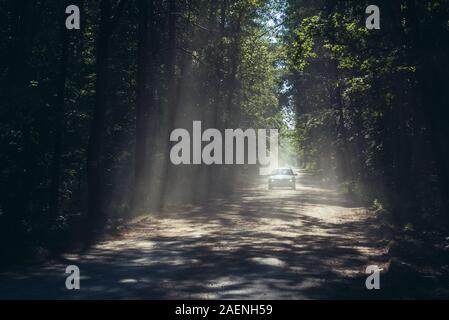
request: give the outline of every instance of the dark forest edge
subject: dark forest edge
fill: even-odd
[[[381,30],[366,30],[365,24],[367,1],[302,1],[278,0],[186,1],[102,0],[98,1],[76,1],[82,12],[81,31],[68,31],[64,24],[66,1],[3,1],[0,7],[6,18],[0,20],[1,84],[0,153],[0,238],[3,264],[42,251],[57,252],[92,238],[100,230],[149,212],[161,211],[169,205],[193,203],[231,191],[241,169],[202,167],[175,168],[168,161],[168,134],[174,127],[189,127],[192,121],[201,119],[206,127],[224,128],[237,127],[280,128],[285,143],[284,151],[301,166],[322,176],[323,183],[337,187],[355,201],[361,201],[379,215],[378,222],[384,226],[387,246],[392,256],[416,263],[415,249],[434,254],[427,262],[437,267],[447,255],[449,218],[449,148],[448,139],[449,63],[449,3],[445,1],[375,1],[382,13]]]

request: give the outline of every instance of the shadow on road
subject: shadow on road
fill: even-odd
[[[369,262],[380,254],[369,232],[369,220],[365,209],[347,201],[333,190],[323,188],[311,174],[300,172],[297,190],[280,189],[268,191],[262,182],[240,190],[227,199],[217,199],[198,206],[190,206],[146,218],[132,225],[118,238],[101,242],[84,255],[66,254],[65,260],[50,262],[34,269],[24,268],[0,275],[0,298],[80,298],[209,299],[279,299],[380,298],[380,293],[366,290],[364,271]],[[81,269],[81,290],[70,291],[65,288],[65,267],[69,264],[76,264]]]

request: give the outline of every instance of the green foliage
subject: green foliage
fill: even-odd
[[[418,219],[431,210],[435,219],[441,219],[445,201],[431,204],[425,199],[440,196],[433,191],[438,189],[446,195],[448,188],[444,159],[437,160],[442,154],[448,155],[448,148],[434,145],[435,135],[444,135],[445,129],[436,124],[448,115],[443,106],[447,101],[447,95],[440,93],[447,91],[447,81],[437,77],[447,74],[448,59],[442,56],[449,53],[449,46],[440,47],[441,40],[448,36],[448,30],[444,27],[449,7],[445,1],[424,1],[419,3],[402,1],[393,4],[382,1],[376,4],[381,7],[381,31],[372,31],[365,29],[364,12],[367,4],[359,1],[323,2],[288,1],[287,11],[288,19],[283,41],[284,45],[286,71],[285,80],[289,89],[285,94],[296,114],[296,139],[300,156],[305,166],[318,169],[326,176],[335,177],[343,191],[374,202],[375,207],[383,205],[393,209],[399,219]],[[437,93],[430,83],[437,84],[441,91]],[[435,150],[425,154],[417,150]],[[435,161],[435,166],[429,166],[429,161]],[[429,173],[439,178],[431,179]],[[435,64],[429,62],[432,58]]]
[[[177,110],[177,121],[172,125],[190,127],[193,120],[202,119],[205,127],[224,127],[281,128],[281,132],[288,131],[283,118],[283,107],[279,101],[279,93],[282,83],[279,65],[282,53],[278,38],[268,25],[278,19],[275,15],[283,5],[283,1],[239,0],[220,2],[200,0],[195,2],[175,1],[177,9],[175,35],[175,66],[176,108],[167,104],[170,99],[167,53],[168,33],[168,1],[152,1],[153,9],[148,26],[150,48],[143,64],[138,64],[139,30],[139,6],[126,4],[111,27],[107,47],[109,54],[106,64],[107,85],[105,89],[104,116],[94,116],[98,109],[99,48],[102,5],[100,1],[85,2],[81,8],[82,30],[68,32],[63,28],[64,8],[62,2],[0,2],[0,9],[9,18],[0,20],[0,56],[2,63],[0,70],[1,89],[0,96],[0,141],[1,145],[0,162],[0,232],[3,237],[17,242],[41,244],[55,239],[49,235],[65,233],[86,217],[88,195],[93,189],[87,178],[88,147],[99,117],[105,123],[101,128],[100,165],[102,205],[109,217],[117,218],[129,215],[133,194],[136,129],[136,103],[137,77],[139,68],[149,75],[144,87],[148,142],[147,152],[144,156],[147,176],[146,196],[153,205],[158,201],[155,189],[170,178],[171,172],[152,172],[152,166],[159,166],[168,161],[165,146],[169,107]],[[189,168],[179,173],[172,194],[179,192],[181,201],[191,201],[184,191],[194,189]],[[68,51],[66,73],[62,73],[63,45],[66,34]],[[119,1],[111,1],[112,13],[117,14]],[[58,206],[55,213],[55,180],[60,182],[56,190]],[[64,84],[62,101],[58,100],[60,83]],[[59,138],[61,142],[60,150],[55,146]]]

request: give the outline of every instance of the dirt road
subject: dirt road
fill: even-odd
[[[228,199],[217,199],[203,206],[193,207],[143,219],[126,230],[116,239],[102,242],[83,255],[65,255],[65,261],[56,261],[36,267],[29,267],[0,274],[0,298],[60,298],[65,299],[80,298],[197,299],[297,299],[366,298],[375,297],[374,289],[370,291],[365,288],[365,269],[380,253],[368,232],[369,222],[366,209],[352,205],[346,201],[333,190],[321,188],[316,179],[306,172],[299,172],[297,190],[277,189],[270,191],[262,183],[240,190]],[[76,264],[81,270],[81,289],[68,291],[65,287],[65,267],[69,264]]]

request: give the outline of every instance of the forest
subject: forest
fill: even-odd
[[[201,121],[203,128],[258,128],[279,130],[281,163],[312,175],[323,186],[337,190],[346,200],[365,208],[393,257],[405,254],[413,262],[424,252],[436,252],[427,261],[436,272],[447,276],[449,251],[449,125],[449,1],[445,0],[361,0],[98,0],[92,1],[6,0],[0,3],[0,265],[7,266],[37,256],[53,257],[70,250],[91,248],[106,234],[112,237],[136,218],[146,216],[158,219],[180,207],[201,205],[213,199],[230,197],[258,177],[257,165],[175,165],[170,162],[170,133],[176,128],[192,128],[192,121]],[[374,4],[380,9],[380,29],[366,29],[366,7]],[[66,29],[66,7],[76,5],[80,10],[80,29]]]

